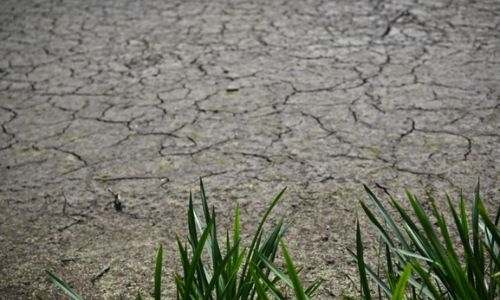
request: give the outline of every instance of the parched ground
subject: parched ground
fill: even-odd
[[[275,216],[286,215],[295,222],[286,240],[306,279],[324,278],[318,298],[329,299],[355,293],[356,271],[346,249],[353,246],[355,221],[364,182],[378,193],[402,194],[404,188],[443,196],[446,191],[455,197],[462,188],[468,197],[480,176],[483,196],[490,206],[498,206],[500,173],[500,2],[496,0],[467,1],[409,0],[378,1],[362,0],[225,1],[155,0],[139,1],[65,0],[55,1],[1,0],[0,9],[0,299],[30,299],[36,294],[49,298],[62,298],[43,272],[49,269],[71,283],[89,299],[132,298],[138,289],[147,294],[152,288],[155,251],[161,242],[166,248],[165,295],[173,298],[172,274],[177,264],[174,234],[185,235],[188,190],[196,191],[201,176],[222,223],[230,223],[235,204],[240,203],[246,235],[271,200],[286,185],[289,189]],[[124,208],[118,212],[112,202],[119,193]]]

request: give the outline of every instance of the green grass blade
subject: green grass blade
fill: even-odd
[[[480,223],[484,224],[483,225],[485,234],[485,238],[489,247],[497,253],[497,258],[500,254],[500,230],[497,224],[493,223],[490,218],[484,205],[480,199],[477,205],[478,207],[478,213],[481,218]],[[500,212],[500,205],[498,209]]]
[[[255,233],[248,251],[247,257],[244,263],[238,286],[238,293],[237,298],[242,297],[243,300],[250,296],[252,288],[252,283],[249,284],[251,275],[249,272],[250,262],[254,257],[255,252],[258,250],[262,236],[263,228],[264,224],[271,212],[281,199],[287,189],[285,187],[275,198],[271,203],[266,211],[259,224]]]
[[[414,252],[405,250],[403,249],[396,249],[392,250],[406,257],[414,258],[419,260],[424,261],[430,264],[434,264],[438,266],[439,262],[437,262],[433,259],[426,256],[424,256]],[[409,258],[408,261],[411,261]]]
[[[360,201],[360,204],[366,215],[369,219],[373,226],[378,230],[379,234],[386,244],[387,244],[391,247],[394,247],[394,244],[391,238],[388,233],[380,222],[373,213],[364,202]]]
[[[176,286],[176,292],[177,298],[178,300],[183,299],[181,300],[188,299],[189,299],[189,295],[187,293],[187,289],[185,285],[185,283],[183,279],[179,274],[175,274],[174,277],[175,282]]]
[[[272,229],[270,234],[263,242],[261,238],[257,240],[251,261],[251,266],[254,265],[259,267],[259,275],[262,270],[264,275],[264,276],[268,276],[271,270],[267,269],[264,270],[264,265],[261,258],[264,257],[270,261],[274,261],[279,247],[279,243],[285,232],[288,228],[288,225],[284,226],[283,223],[283,219],[281,219]],[[253,296],[251,292],[250,297],[253,300]]]
[[[277,298],[282,299],[283,296],[275,286],[275,282],[281,281],[282,283],[291,288],[294,289],[294,285],[289,275],[288,274],[289,272],[286,273],[280,270],[273,261],[272,261],[267,257],[259,253],[259,256],[265,267],[269,269],[276,277],[275,281],[270,281],[267,279],[268,275],[262,272],[262,267],[257,266],[255,263],[252,263],[251,267],[255,269],[255,271],[266,284],[268,284],[269,288],[273,290],[272,292]],[[317,289],[318,289],[322,282],[321,280],[317,280],[307,288],[304,292],[308,297],[311,297]],[[299,273],[298,271],[295,273]]]
[[[240,216],[239,203],[236,207],[235,214],[233,230],[233,245],[235,245],[239,244],[240,240]],[[235,252],[234,258],[237,259],[239,255],[239,247],[236,247]],[[235,263],[236,261],[232,262]]]
[[[411,193],[407,192],[407,197],[409,201],[418,222],[422,228],[422,232],[412,220],[410,216],[404,212],[404,209],[400,208],[398,210],[404,221],[404,225],[410,230],[409,234],[413,238],[421,253],[433,257],[440,255],[441,258],[445,256],[444,251],[438,239],[436,232],[423,208],[417,198],[412,195]]]
[[[477,291],[482,298],[486,297],[484,289],[484,270],[485,266],[484,257],[484,253],[483,248],[481,244],[481,234],[479,226],[481,221],[479,212],[481,203],[482,202],[479,195],[479,182],[474,193],[474,198],[472,210],[472,242],[474,254],[474,261],[476,264],[474,269],[474,279],[473,283],[475,286]]]
[[[193,254],[189,268],[187,273],[187,277],[185,278],[186,286],[188,289],[192,287],[195,280],[195,275],[204,276],[204,268],[201,262],[201,255],[211,231],[213,224],[213,219],[207,225],[201,236],[198,244],[196,248],[194,249]],[[195,291],[200,292],[200,285],[198,285]],[[202,278],[197,278],[200,279]]]
[[[163,254],[163,248],[161,244],[157,255],[156,262],[156,266],[154,280],[154,299],[157,300],[161,300],[161,282],[162,274]]]
[[[176,240],[178,245],[179,253],[182,267],[184,272],[183,276],[185,277],[183,278],[187,278],[187,272],[189,269],[189,264],[190,264],[188,256],[186,247],[182,245],[182,244],[179,237],[177,236],[176,235]]]
[[[478,290],[480,294],[482,290],[482,287],[475,288],[467,278],[463,271],[460,261],[454,259],[443,246],[438,233],[435,229],[430,219],[425,212],[422,206],[416,198],[409,194],[409,200],[417,219],[422,227],[425,234],[425,237],[421,239],[422,242],[428,240],[427,249],[429,257],[438,263],[439,268],[434,269],[434,270],[453,297],[472,299],[485,299],[482,297],[478,296]],[[440,216],[438,215],[435,217],[439,220]]]
[[[208,269],[205,266],[201,260],[200,260],[198,265],[196,267],[196,274],[197,274],[196,278],[197,284],[200,288],[207,285],[212,275]],[[212,244],[212,243],[217,244],[217,241],[213,242],[213,231],[209,231],[208,239],[203,242],[202,248],[206,251],[213,263],[214,254],[214,250]],[[193,214],[194,221],[196,225],[200,232],[207,230],[207,225],[203,225],[196,212],[194,210],[192,214]],[[199,240],[192,244],[191,251],[195,252],[199,245],[200,241]],[[214,226],[216,221],[215,217],[209,219],[214,223]]]
[[[269,260],[266,256],[262,255],[260,255],[260,257],[261,261],[265,264],[267,268],[271,270],[271,272],[281,279],[282,282],[288,286],[288,287],[293,288],[293,283],[288,275],[286,274],[277,267],[275,263]],[[262,268],[254,264],[253,265],[254,268],[260,269]]]
[[[407,243],[403,233],[397,225],[393,218],[391,216],[387,211],[383,204],[381,202],[374,194],[365,184],[364,186],[365,190],[367,193],[369,197],[376,206],[381,214],[382,214],[383,218],[388,224],[393,232],[397,237],[399,241],[403,244],[404,247],[408,249],[410,247]]]
[[[397,265],[393,263],[391,251],[389,244],[385,244],[385,252],[386,260],[387,276],[389,285],[391,289],[395,287],[396,283],[396,269]],[[381,293],[380,288],[378,288],[378,294],[380,295]]]
[[[210,282],[208,286],[207,291],[212,291],[217,285],[221,286],[219,291],[221,294],[226,287],[227,289],[227,280],[234,280],[233,276],[235,276],[237,271],[239,268],[239,264],[233,265],[229,265],[234,261],[235,261],[234,257],[237,251],[236,251],[239,246],[239,242],[228,250],[224,258],[214,266],[214,272]],[[241,258],[236,257],[236,263],[241,262]],[[229,266],[228,270],[226,268]],[[227,272],[227,274],[224,273]]]
[[[281,293],[281,288],[290,287],[295,290],[302,299],[307,299],[308,295],[316,290],[320,286],[318,282],[310,286],[305,292],[298,278],[298,273],[288,255],[287,267],[292,267],[296,277],[293,282],[285,273],[275,273],[268,265],[274,265],[274,260],[280,247],[280,241],[291,224],[284,224],[282,219],[272,228],[268,237],[264,238],[264,226],[271,212],[281,199],[286,189],[282,190],[274,199],[268,207],[261,219],[254,235],[248,248],[240,249],[240,213],[239,206],[236,207],[233,229],[233,237],[228,230],[225,235],[225,244],[220,245],[217,236],[217,227],[214,209],[209,210],[203,182],[200,178],[200,195],[202,203],[204,222],[199,218],[194,209],[191,193],[188,214],[188,226],[189,232],[188,239],[191,255],[188,255],[187,246],[183,246],[177,237],[177,240],[184,276],[175,275],[175,280],[177,287],[177,298],[184,300],[204,300],[208,299],[227,300],[237,299],[252,300],[256,297],[263,298],[288,299]],[[209,256],[208,265],[204,262],[205,255]],[[268,277],[272,271],[275,276]],[[224,255],[221,251],[221,246],[225,251]]]
[[[479,291],[480,294],[484,294],[485,290],[482,279],[479,283],[476,279],[479,277],[483,277],[485,276],[480,274],[484,273],[484,267],[480,266],[482,258],[478,260],[476,252],[472,247],[473,243],[470,237],[468,221],[463,195],[460,195],[460,204],[458,214],[455,210],[449,198],[448,199],[448,204],[451,209],[452,215],[455,222],[455,225],[459,234],[464,255],[465,268],[464,273],[474,292]],[[475,282],[478,282],[482,287],[473,288],[476,286]],[[479,218],[473,218],[472,222],[479,221]],[[479,237],[473,235],[472,239]]]
[[[312,297],[316,291],[321,285],[323,282],[323,280],[319,279],[314,282],[305,290],[305,294],[309,297]]]
[[[213,221],[213,225],[209,234],[209,237],[206,241],[204,245],[211,260],[213,268],[222,260],[218,243],[216,224],[216,216],[213,208],[211,214],[208,204],[208,198],[206,194],[203,181],[201,176],[199,181],[200,187],[200,197],[205,221],[205,225],[212,221]],[[204,289],[208,286],[208,283],[213,275],[210,273],[209,269],[202,267],[204,265],[200,265],[197,269],[197,273],[198,285]],[[202,224],[195,212],[194,211],[194,215],[200,231],[201,232],[205,229]]]
[[[266,289],[262,283],[261,284],[260,276],[256,274],[255,269],[251,268],[250,267],[250,272],[252,277],[258,299],[266,300],[269,299],[269,298],[266,292]]]
[[[462,193],[460,196],[459,211],[457,212],[454,207],[449,196],[447,196],[447,201],[451,211],[461,242],[462,247],[464,252],[465,261],[473,263],[474,257],[474,253],[471,247],[471,243],[469,237],[469,233],[468,220],[466,210],[465,203]],[[470,263],[465,263],[465,271],[468,279],[471,283],[474,279],[474,273]]]
[[[79,295],[76,291],[65,282],[50,272],[50,271],[46,271],[46,273],[50,278],[55,285],[57,286],[68,295],[71,299],[76,300],[83,300],[83,297]]]
[[[199,181],[200,183],[200,194],[203,210],[205,218],[205,221],[208,223],[210,220],[211,219],[210,212],[208,205],[207,197],[206,195],[204,185],[201,176]]]
[[[404,249],[410,251],[419,251],[422,255],[433,256],[432,252],[433,252],[432,248],[424,233],[420,229],[410,216],[402,206],[393,199],[391,203],[398,213],[402,220],[403,227],[408,236],[409,240],[405,239],[403,244],[400,240],[399,242],[404,245],[409,245],[416,246],[416,249],[408,246],[404,246]],[[407,191],[407,197],[410,202],[413,196]],[[405,260],[401,261],[404,266],[409,262]]]
[[[494,223],[497,226],[499,226],[500,220],[500,204],[497,209],[497,210]],[[500,189],[499,190],[500,192]]]
[[[295,293],[296,299],[301,300],[308,300],[309,298],[305,293],[297,272],[296,267],[295,267],[293,262],[285,245],[282,241],[280,244],[283,255],[284,256],[287,268],[289,277],[292,282],[294,291]]]
[[[408,193],[409,200],[415,214],[420,225],[422,226],[425,237],[423,235],[420,239],[422,242],[426,240],[430,243],[426,244],[427,250],[431,255],[441,263],[445,263],[449,261],[449,258],[438,237],[438,234],[434,228],[430,220],[419,201],[414,197]]]
[[[197,248],[199,242],[198,231],[201,232],[205,231],[206,225],[202,224],[194,208],[193,200],[192,198],[192,194],[190,191],[190,195],[188,211],[188,239],[189,243],[191,246],[191,250],[193,250]]]
[[[499,263],[500,257],[500,238],[494,238],[495,245],[493,248],[493,254],[491,254],[494,261],[490,264],[492,272],[491,279],[494,284],[489,292],[494,296],[491,297],[492,299],[497,295],[496,290],[500,284],[500,261]],[[493,225],[498,229],[500,218],[500,204],[498,207]],[[490,220],[486,217],[483,217],[483,221],[484,219]],[[493,232],[496,232],[492,229],[489,229]],[[497,233],[499,233],[498,231],[497,229]]]
[[[251,271],[254,276],[255,280],[262,280],[264,289],[268,293],[269,293],[276,299],[288,299],[280,290],[280,288],[276,285],[280,283],[285,283],[286,286],[293,288],[292,282],[290,280],[288,276],[278,269],[278,267],[272,262],[271,262],[264,257],[267,265],[268,262],[272,269],[276,271],[276,274],[273,270],[273,274],[276,275],[272,281],[267,273],[266,275],[261,268],[252,263],[250,267]]]
[[[439,285],[437,288],[432,278],[431,269],[426,269],[421,266],[418,262],[414,260],[411,264],[412,264],[413,268],[419,276],[418,278],[414,278],[410,277],[409,281],[411,285],[415,287],[419,295],[424,294],[427,299],[435,299],[439,300],[441,299],[445,299],[444,292],[441,292]]]
[[[267,239],[263,242],[261,247],[258,250],[258,252],[273,261],[276,255],[279,246],[279,242],[283,237],[288,226],[283,227],[283,220],[280,220],[274,227],[271,232]]]
[[[213,268],[214,267],[216,267],[223,259],[222,260],[222,255],[219,244],[217,234],[217,223],[215,222],[216,218],[215,210],[213,207],[211,216],[214,221],[211,230],[208,241],[209,246],[210,244],[210,249],[209,253],[212,259]]]
[[[412,270],[412,265],[408,264],[405,268],[398,281],[394,290],[392,295],[391,300],[403,300],[405,293],[406,287],[410,278]]]
[[[136,296],[135,300],[143,300],[142,296],[139,291]]]
[[[456,247],[450,236],[448,228],[449,227],[445,220],[444,215],[440,213],[435,203],[434,198],[430,195],[428,195],[429,199],[431,203],[433,215],[436,217],[439,227],[440,231],[440,235],[445,243],[446,248],[446,252],[449,258],[454,261],[459,262],[459,258],[455,249]],[[450,206],[450,210],[454,211],[454,208]]]
[[[361,286],[362,298],[366,300],[371,300],[371,295],[367,276],[366,271],[366,267],[364,259],[364,248],[361,235],[360,225],[358,219],[356,222],[356,255]]]
[[[382,289],[382,291],[388,296],[392,295],[391,294],[391,290],[389,286],[385,283],[381,277],[380,277],[378,272],[373,271],[371,267],[365,264],[364,263],[365,269],[365,273],[369,275],[372,280],[376,283],[378,287]],[[359,267],[359,262],[357,256],[354,252],[349,249],[346,249],[349,253],[355,260],[358,265],[358,269]],[[368,283],[368,280],[365,281]],[[367,298],[362,298],[365,299]]]
[[[435,199],[428,194],[431,207],[430,214],[413,194],[406,192],[407,198],[412,209],[411,214],[391,197],[391,204],[398,212],[397,218],[392,217],[374,194],[365,186],[366,191],[378,210],[377,216],[362,202],[362,207],[372,224],[376,228],[381,239],[386,245],[386,278],[382,278],[364,263],[359,231],[357,234],[357,253],[350,252],[357,260],[362,285],[369,276],[381,288],[387,280],[389,289],[395,292],[399,285],[401,277],[395,282],[396,277],[390,275],[405,272],[401,269],[410,262],[414,270],[407,280],[406,286],[410,285],[413,299],[427,298],[434,299],[498,299],[498,287],[500,283],[500,232],[498,226],[500,219],[500,205],[496,213],[494,221],[490,218],[479,195],[479,182],[475,189],[471,214],[467,214],[464,198],[461,194],[458,211],[447,194],[447,200],[453,221],[452,227],[446,222],[445,215],[437,208]],[[454,239],[455,228],[460,240],[458,246]],[[401,293],[391,293],[392,297],[402,297]],[[366,287],[361,286],[362,295],[366,294]],[[392,254],[397,260],[392,261]],[[401,222],[394,222],[400,218]],[[394,245],[400,248],[395,250]]]
[[[480,228],[484,235],[483,244],[488,254],[488,266],[489,270],[488,274],[485,274],[485,279],[489,284],[487,292],[489,299],[497,299],[499,295],[498,294],[497,289],[500,283],[500,279],[499,275],[500,269],[500,231],[497,224],[497,220],[495,216],[495,223],[491,220],[481,199],[478,197],[477,204],[480,217]],[[500,205],[498,208],[497,215],[500,210]]]
[[[238,277],[238,273],[241,268],[241,265],[244,259],[246,253],[244,250],[237,258],[236,262],[229,267],[225,270],[227,273],[227,277],[226,281],[225,286],[221,287],[220,294],[217,299],[229,299],[233,298],[237,293],[236,287]],[[236,250],[232,255],[234,256],[236,254]]]

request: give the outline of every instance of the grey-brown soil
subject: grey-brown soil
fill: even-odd
[[[147,294],[152,288],[155,251],[163,243],[166,252],[165,295],[173,298],[172,274],[177,264],[175,233],[184,238],[188,192],[197,190],[199,177],[203,177],[222,224],[229,224],[237,202],[242,208],[243,229],[247,235],[271,199],[286,185],[289,189],[273,220],[283,214],[296,221],[285,239],[299,266],[303,266],[305,279],[324,278],[318,299],[329,299],[355,293],[356,269],[345,248],[353,246],[355,221],[364,182],[381,195],[384,189],[397,196],[407,187],[420,194],[431,192],[442,198],[445,192],[455,196],[462,188],[468,197],[480,176],[483,195],[490,205],[498,205],[500,172],[500,3],[496,0],[467,1],[423,0],[381,0],[203,1],[1,0],[0,11],[0,299],[28,299],[37,294],[50,299],[61,296],[43,272],[49,269],[74,285],[88,299],[132,298],[138,289]],[[119,194],[124,206],[120,212],[113,207],[114,193]]]

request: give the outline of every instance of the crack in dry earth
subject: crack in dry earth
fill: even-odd
[[[188,191],[197,187],[197,179],[204,178],[210,199],[227,224],[237,203],[242,207],[244,221],[254,225],[268,202],[285,186],[290,187],[278,212],[296,220],[286,239],[299,265],[305,266],[305,280],[325,279],[318,298],[329,299],[355,293],[355,267],[345,248],[353,246],[354,225],[363,182],[384,194],[399,195],[404,188],[436,194],[470,192],[480,176],[483,195],[488,205],[498,205],[500,172],[500,6],[499,1],[326,1],[322,0],[258,1],[57,1],[3,0],[0,15],[0,244],[0,299],[28,299],[37,294],[56,299],[61,295],[43,274],[46,268],[66,279],[87,297],[115,299],[120,295],[131,298],[137,291],[150,292],[155,248],[164,243],[168,279],[177,265],[174,234],[184,235]],[[109,208],[114,199],[111,190],[121,197],[120,210]],[[165,296],[174,297],[173,279],[166,283]]]

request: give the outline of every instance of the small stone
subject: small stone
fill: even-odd
[[[232,82],[227,86],[226,91],[229,92],[235,92],[239,90],[239,85],[235,84],[237,83]]]

